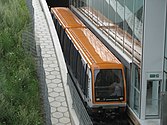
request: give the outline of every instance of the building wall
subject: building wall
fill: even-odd
[[[164,51],[165,31],[165,25],[166,5],[166,0],[145,0],[145,8],[144,21],[143,48],[142,70],[142,79],[141,98],[141,116],[140,114],[141,119],[145,119],[146,117],[146,106],[149,87],[147,86],[151,83],[148,83],[148,80],[158,80],[162,81],[163,67]],[[164,82],[160,82],[161,90]],[[152,76],[157,76],[155,77],[150,77]]]
[[[127,83],[129,95],[128,99],[128,103],[130,107],[134,112],[138,118],[145,119],[146,117],[146,108],[147,102],[146,97],[149,96],[153,97],[155,95],[156,100],[155,104],[159,104],[157,103],[160,102],[157,94],[161,92],[164,86],[163,83],[163,70],[164,52],[165,30],[166,4],[166,0],[71,0],[70,3],[72,5],[86,17],[90,22],[94,22],[94,28],[92,31],[103,37],[101,40],[105,41],[107,47],[116,55],[122,56],[122,58],[128,56],[127,63],[129,63],[130,67],[126,68],[127,74],[130,79]],[[166,81],[167,68],[167,55],[165,61],[165,66],[164,81]],[[127,45],[126,40],[127,42],[128,34],[131,38],[129,41],[129,48],[125,45]],[[119,28],[123,30],[122,34],[119,33]],[[151,104],[155,102],[152,100]],[[95,9],[97,11],[91,11]],[[112,34],[116,34],[113,37]],[[123,62],[121,58],[118,58]],[[100,20],[102,23],[100,24]],[[119,41],[121,38],[121,42]],[[104,28],[109,27],[106,29]]]

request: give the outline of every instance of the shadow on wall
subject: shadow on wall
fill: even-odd
[[[52,7],[68,7],[69,5],[69,0],[46,0],[47,4],[48,4],[49,8]]]

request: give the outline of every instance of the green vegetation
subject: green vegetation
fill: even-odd
[[[25,53],[21,45],[21,35],[26,26],[30,21],[28,10],[25,3],[25,0],[0,0],[0,125],[40,125],[44,122],[42,120],[41,109],[39,91],[39,86],[35,67],[35,62],[33,58],[29,54]]]

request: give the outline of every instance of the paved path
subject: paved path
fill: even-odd
[[[35,28],[35,36],[39,38],[39,41],[36,41],[40,43],[41,51],[43,59],[43,64],[46,76],[46,86],[48,90],[48,97],[50,110],[51,124],[54,125],[71,125],[71,119],[69,114],[69,110],[67,104],[66,98],[63,85],[62,83],[62,79],[58,62],[55,51],[54,50],[54,46],[52,40],[47,23],[43,12],[40,5],[39,0],[32,0],[32,3],[34,8]]]

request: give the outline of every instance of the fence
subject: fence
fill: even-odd
[[[36,50],[36,44],[35,39],[36,39],[38,38],[35,38],[34,27],[34,9],[32,5],[32,0],[26,0],[26,3],[29,11],[30,17],[30,23],[27,25],[25,30],[22,34],[22,43],[23,47],[26,51],[26,52],[30,53],[34,57],[37,55]]]
[[[36,62],[37,70],[37,76],[39,81],[40,91],[40,95],[42,99],[42,104],[40,105],[44,106],[41,108],[41,113],[43,114],[44,120],[44,124],[47,125],[51,125],[50,109],[49,105],[48,96],[45,78],[45,72],[43,66],[43,61],[41,53],[41,49],[39,43],[36,43],[36,41],[39,41],[37,37],[35,36],[34,23],[34,9],[32,5],[32,0],[26,0],[26,2],[30,15],[30,23],[26,26],[25,30],[22,34],[22,45],[26,53],[27,53],[31,54],[34,58]]]
[[[43,66],[43,62],[42,58],[40,45],[37,43],[35,42],[39,40],[38,39],[35,35],[34,30],[34,10],[32,4],[32,0],[26,0],[27,5],[29,10],[31,23],[27,25],[26,29],[25,30],[22,35],[22,43],[23,47],[27,53],[29,53],[35,58],[37,66],[37,72],[38,78],[40,83],[41,97],[43,101],[42,104],[44,111],[42,111],[44,119],[45,124],[47,125],[51,125],[50,109],[49,105],[48,96],[45,78],[45,72]],[[80,125],[93,125],[93,124],[90,118],[78,93],[74,85],[74,84],[69,75],[67,76],[68,82],[68,86],[69,84],[71,94],[72,96],[73,106],[79,119]]]
[[[93,124],[88,114],[82,101],[74,85],[74,83],[69,74],[68,73],[67,79],[71,94],[72,97],[73,107],[78,117],[80,124],[81,125],[93,125]]]

